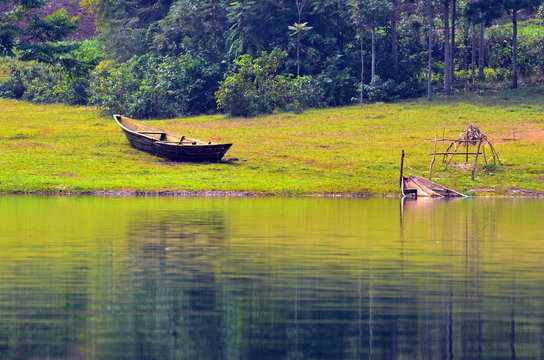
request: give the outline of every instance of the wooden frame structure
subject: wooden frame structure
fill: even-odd
[[[465,159],[465,163],[472,164],[471,180],[474,180],[480,154],[484,160],[486,165],[493,161],[493,164],[502,164],[497,153],[492,144],[488,139],[486,135],[481,132],[477,126],[470,124],[467,128],[464,133],[461,133],[459,139],[437,138],[434,139],[434,151],[429,155],[433,156],[430,166],[429,180],[432,178],[433,167],[436,160],[436,155],[443,155],[442,161],[445,165],[444,171],[452,164],[455,156],[463,156]],[[437,142],[451,142],[444,152],[437,152]],[[471,162],[471,156],[474,156],[474,160]]]

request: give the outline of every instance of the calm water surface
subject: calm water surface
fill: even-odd
[[[0,196],[0,359],[405,359],[544,359],[544,201],[492,199],[406,202],[402,207],[399,199],[301,199],[295,198],[215,199],[56,197]]]

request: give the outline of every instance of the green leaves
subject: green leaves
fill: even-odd
[[[50,57],[57,48],[53,45],[48,43],[60,41],[75,31],[79,22],[79,17],[70,18],[65,9],[61,9],[46,17],[39,17],[29,13],[30,10],[44,5],[46,1],[40,0],[26,1],[22,0],[15,4],[12,10],[0,15],[0,55],[13,55],[14,50],[22,49],[27,54],[27,58],[39,60]],[[24,37],[25,41],[15,41],[18,38]],[[30,53],[34,55],[28,55]]]
[[[293,32],[289,35],[292,36],[296,36],[305,31],[311,30],[312,28],[311,26],[307,26],[308,22],[304,22],[306,23],[294,23],[293,26],[288,26],[288,29],[292,31]]]
[[[109,113],[124,113],[130,116],[140,118],[180,116],[207,112],[214,108],[213,95],[219,76],[217,67],[213,65],[206,66],[201,59],[186,55],[173,58],[157,57],[145,55],[133,57],[125,63],[117,64],[111,61],[102,63],[92,74],[91,83],[91,91],[92,99],[95,104],[100,105]]]
[[[296,110],[320,104],[322,95],[318,89],[313,91],[317,84],[309,77],[293,78],[291,74],[285,75],[280,74],[282,60],[287,57],[287,53],[275,48],[271,53],[263,52],[259,58],[254,59],[249,55],[243,55],[233,62],[237,68],[228,75],[220,84],[219,90],[215,94],[218,107],[232,116],[251,116],[289,109]]]

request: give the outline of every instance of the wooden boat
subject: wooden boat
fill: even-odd
[[[417,197],[421,196],[426,197],[465,197],[467,196],[445,187],[441,185],[435,183],[425,178],[413,175],[409,175],[408,177],[402,176],[401,179],[401,187],[402,193],[404,197]]]
[[[208,142],[190,138],[161,129],[120,115],[112,115],[122,129],[130,145],[134,148],[162,158],[177,161],[204,162],[207,161],[216,162],[220,160],[232,145]]]

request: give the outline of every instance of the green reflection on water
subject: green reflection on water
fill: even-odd
[[[0,244],[0,359],[58,358],[75,359],[339,359],[386,358],[435,359],[544,358],[544,274],[543,270],[544,202],[535,200],[465,199],[450,201],[406,201],[402,206],[398,199],[310,199],[302,198],[214,199],[0,196],[1,239]]]

